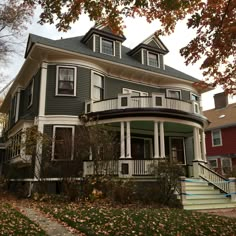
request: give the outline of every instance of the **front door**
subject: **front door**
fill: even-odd
[[[151,139],[146,138],[148,139],[138,138],[132,137],[131,140],[131,152],[132,158],[137,160],[150,159],[151,157],[152,152],[151,147]]]
[[[180,164],[185,164],[185,156],[184,143],[184,139],[180,137],[171,137],[170,140],[170,156],[172,160],[178,162]]]

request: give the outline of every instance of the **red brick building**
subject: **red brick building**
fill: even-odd
[[[211,168],[223,175],[226,175],[236,168],[236,103],[228,104],[228,97],[223,93],[219,93],[214,96],[215,104],[215,108],[210,110],[205,111],[204,114],[208,119],[210,121],[210,125],[205,129],[206,137],[206,147],[207,157]]]

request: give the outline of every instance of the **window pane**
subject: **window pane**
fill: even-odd
[[[95,73],[94,72],[92,80],[93,86],[93,96],[92,96],[94,100],[103,100],[104,96],[103,92],[104,84],[104,80],[103,76],[99,75]]]
[[[111,41],[106,40],[102,39],[102,53],[108,54],[109,55],[113,55],[113,42]]]
[[[215,130],[217,131],[212,131],[213,145],[216,146],[221,145],[221,135],[220,130]]]
[[[103,99],[102,96],[102,92],[100,88],[96,87],[94,87],[93,92],[93,98],[96,100],[102,100]]]
[[[98,87],[102,88],[103,86],[103,77],[100,75],[94,73],[93,78],[93,84],[97,86]]]
[[[180,99],[180,91],[169,90],[168,92],[168,96],[171,98]]]
[[[217,161],[215,160],[209,160],[210,167],[212,168],[216,168],[217,166]]]
[[[61,67],[59,68],[58,81],[58,94],[68,94],[73,95],[74,93],[74,75],[75,69],[73,68],[66,68]]]
[[[57,127],[55,133],[55,140],[54,155],[54,159],[71,159],[72,155],[72,128],[63,128]]]
[[[154,67],[158,67],[158,55],[150,53],[148,55],[148,59],[149,65]]]

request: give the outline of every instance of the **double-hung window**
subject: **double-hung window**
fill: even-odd
[[[159,58],[158,54],[155,54],[148,52],[147,56],[148,54],[148,65],[154,67],[159,67]]]
[[[64,66],[58,66],[57,69],[57,82],[56,91],[56,95],[75,96],[76,94],[76,67]]]
[[[222,146],[222,141],[221,130],[214,130],[211,132],[212,138],[212,145],[213,147],[218,146]]]
[[[101,38],[101,52],[108,55],[114,55],[114,45],[113,41],[108,40],[103,38]]]
[[[93,72],[92,73],[92,99],[96,101],[99,101],[104,99],[104,77],[101,75],[97,73]]]
[[[52,154],[53,152],[52,159],[55,160],[71,160],[73,159],[74,147],[74,137],[75,127],[73,126],[54,126],[53,129],[53,134],[54,140],[53,145],[53,149]]]
[[[181,98],[181,91],[179,90],[174,90],[171,89],[167,90],[167,97],[180,100]]]

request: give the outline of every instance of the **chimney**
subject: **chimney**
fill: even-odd
[[[219,109],[224,108],[228,105],[228,95],[223,92],[222,93],[218,93],[214,95],[215,109]]]

